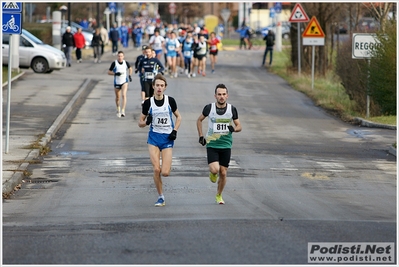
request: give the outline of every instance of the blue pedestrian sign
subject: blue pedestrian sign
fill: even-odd
[[[116,13],[116,3],[114,2],[110,2],[108,6],[108,7],[111,12],[112,13]]]
[[[275,11],[277,14],[281,13],[282,9],[282,2],[276,2],[274,6]]]
[[[20,2],[3,2],[2,5],[2,33],[5,34],[21,34],[22,32],[22,3]]]
[[[13,13],[13,12],[17,13],[21,13],[22,11],[22,2],[3,2],[2,5],[2,12]]]
[[[270,13],[270,18],[274,18],[275,17],[275,13],[276,13],[274,8],[272,6],[269,11]]]

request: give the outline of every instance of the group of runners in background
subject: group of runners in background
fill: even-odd
[[[141,94],[142,102],[153,95],[152,82],[154,77],[159,73],[170,76],[170,78],[177,78],[180,74],[190,78],[199,75],[206,76],[206,61],[208,53],[211,61],[211,73],[215,73],[215,67],[218,50],[218,45],[220,41],[214,32],[209,34],[202,29],[198,32],[181,28],[176,28],[175,30],[167,31],[163,37],[160,33],[160,29],[156,28],[153,35],[149,36],[148,45],[142,45],[142,54],[136,58],[135,67],[135,71],[139,76],[141,87]]]
[[[148,43],[151,48],[155,50],[156,57],[161,61],[163,57],[165,69],[165,73],[169,74],[171,78],[177,78],[179,74],[183,74],[190,78],[199,75],[206,76],[206,63],[208,52],[211,62],[211,72],[214,73],[215,71],[216,58],[218,53],[218,45],[220,41],[214,32],[208,33],[203,30],[198,32],[180,28],[172,31],[167,31],[164,36],[161,35],[159,29],[155,29],[154,35],[150,36]]]

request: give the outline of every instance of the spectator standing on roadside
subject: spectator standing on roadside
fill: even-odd
[[[123,22],[119,30],[120,31],[120,35],[121,43],[125,49],[126,48],[128,47],[128,42],[129,36],[128,31],[128,27],[127,27],[125,22]]]
[[[75,47],[76,47],[76,52],[75,50],[77,62],[80,63],[82,62],[82,50],[85,46],[85,39],[83,34],[82,33],[82,28],[78,28],[76,33],[73,35]]]
[[[133,42],[133,47],[135,47],[136,49],[137,45],[137,39],[136,41],[137,35],[135,31],[135,28],[137,28],[137,24],[133,24],[131,30],[131,35]]]
[[[71,56],[73,48],[75,47],[73,34],[71,32],[71,27],[67,25],[66,30],[62,37],[62,42],[64,50],[65,55],[67,60],[67,66],[70,67],[71,67]]]
[[[136,26],[138,27],[135,27],[133,31],[136,36],[136,43],[137,47],[140,47],[142,42],[143,30],[141,26],[139,25]]]
[[[108,45],[109,41],[107,28],[106,30],[105,28],[101,23],[100,27],[100,31],[102,40],[103,41],[101,47],[101,55],[105,54],[104,53],[104,46],[107,45]]]
[[[93,35],[92,42],[91,44],[93,48],[94,54],[95,60],[94,58],[94,63],[101,63],[101,46],[103,42],[101,36],[100,29],[98,28],[97,27]]]
[[[240,43],[239,47],[241,51],[241,49],[243,45],[245,50],[248,43],[248,47],[249,47],[248,36],[248,27],[247,27],[244,22],[241,27],[235,31],[238,32],[240,35]]]
[[[112,44],[112,53],[113,55],[117,55],[118,48],[118,44],[120,36],[119,35],[119,30],[116,23],[114,23],[109,32],[109,39],[111,40]]]
[[[88,29],[89,27],[89,23],[85,17],[79,24],[80,25],[84,28],[82,29]]]
[[[262,39],[266,41],[266,48],[263,57],[262,66],[266,65],[265,64],[266,59],[268,52],[270,52],[270,56],[269,65],[270,67],[272,65],[273,53],[273,49],[275,41],[275,35],[273,31],[269,29],[268,34]]]

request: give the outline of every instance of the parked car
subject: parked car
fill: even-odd
[[[271,30],[276,34],[277,25],[274,23],[272,24],[262,28],[258,28],[256,31],[257,35],[262,35],[262,37],[263,37],[267,35],[269,30]],[[289,39],[290,37],[290,22],[286,22],[284,21],[281,26],[282,32],[282,38],[285,39]]]
[[[347,34],[348,30],[346,26],[344,25],[339,25],[339,26],[337,25],[334,30],[335,34]]]
[[[22,28],[22,34],[20,35],[19,50],[19,67],[24,68],[32,68],[34,72],[39,73],[49,73],[54,70],[58,70],[62,69],[66,67],[66,58],[64,53],[60,50],[44,43],[39,39],[28,31]],[[3,34],[2,53],[2,57],[3,65],[8,65],[9,59],[9,43],[10,35],[6,34]]]
[[[371,17],[364,17],[360,19],[358,23],[358,30],[366,32],[372,31],[371,32],[378,30],[380,28],[380,24],[378,21]]]

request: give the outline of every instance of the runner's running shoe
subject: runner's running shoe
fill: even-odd
[[[156,208],[157,207],[165,206],[165,200],[161,198],[159,198],[155,204]]]
[[[216,182],[218,178],[218,174],[216,174],[210,173],[209,177],[211,182],[213,183],[217,183]]]
[[[223,199],[221,194],[217,194],[215,198],[216,199],[216,203],[221,204],[225,204],[225,203]]]
[[[121,115],[121,114],[118,110],[117,114],[117,118],[118,116],[120,119]]]

